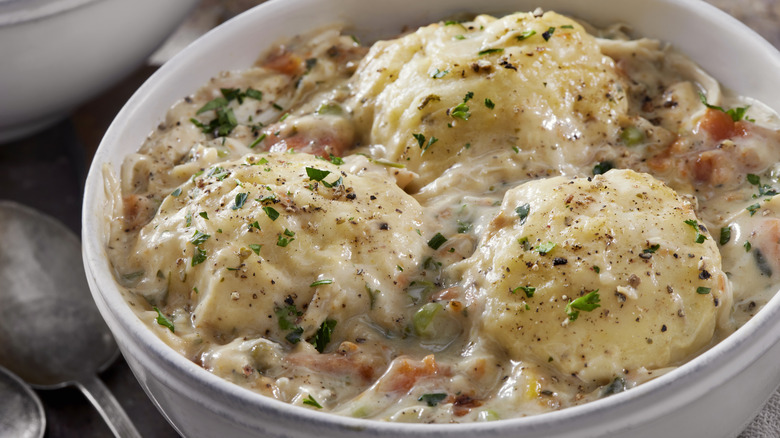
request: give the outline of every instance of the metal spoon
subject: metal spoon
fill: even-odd
[[[44,434],[46,421],[42,403],[33,390],[18,377],[4,368],[0,367],[0,407],[0,438],[41,438]]]
[[[111,334],[101,317],[89,293],[82,262],[80,241],[73,233],[58,221],[15,203],[0,200],[0,364],[8,368],[35,388],[45,389],[76,385],[92,403],[117,437],[141,437],[127,415],[105,385],[98,379],[97,374],[115,360],[119,352]]]

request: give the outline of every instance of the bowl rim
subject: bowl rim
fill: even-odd
[[[344,430],[411,431],[428,436],[457,432],[464,435],[493,430],[537,430],[565,423],[588,424],[588,418],[599,412],[618,411],[629,413],[615,420],[615,427],[637,421],[636,407],[641,406],[645,416],[649,415],[643,400],[659,400],[683,387],[687,388],[684,396],[677,395],[676,403],[656,403],[652,405],[659,415],[670,412],[682,403],[702,397],[712,385],[734,376],[764,353],[766,346],[780,341],[780,294],[776,294],[764,308],[734,333],[680,367],[630,390],[580,405],[538,415],[484,423],[434,424],[416,424],[392,423],[341,416],[292,405],[257,393],[229,382],[207,371],[177,353],[149,330],[128,306],[111,274],[107,259],[103,255],[103,240],[93,231],[101,228],[96,222],[103,219],[101,205],[96,205],[103,186],[101,165],[111,162],[110,144],[118,142],[127,123],[144,107],[147,94],[178,74],[182,64],[199,52],[219,45],[221,37],[231,32],[230,28],[242,28],[266,14],[273,15],[281,10],[301,4],[307,0],[270,0],[216,27],[165,64],[144,83],[121,110],[107,131],[91,164],[84,195],[82,238],[84,262],[93,296],[111,329],[130,330],[134,343],[159,359],[152,365],[176,371],[189,380],[203,384],[224,397],[268,410],[277,416],[338,427]],[[764,51],[768,62],[780,66],[780,52],[751,29],[710,4],[697,0],[656,0],[667,7],[682,9],[706,22],[712,21],[729,26],[757,45],[755,50]],[[182,388],[193,393],[194,399],[199,399],[198,388]],[[482,5],[472,5],[472,9],[478,10]]]
[[[105,0],[40,0],[31,2],[28,0],[10,0],[10,2],[0,2],[0,28],[7,26],[11,26],[44,19],[49,17],[68,12],[95,2],[103,1]],[[24,7],[19,7],[22,3]]]

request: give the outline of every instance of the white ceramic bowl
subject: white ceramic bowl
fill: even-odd
[[[23,137],[47,126],[66,116],[68,111],[109,87],[140,65],[151,53],[172,32],[198,0],[0,0],[0,143]]]
[[[124,156],[136,150],[175,101],[188,94],[221,70],[243,68],[252,64],[266,45],[309,29],[335,22],[347,23],[363,41],[395,34],[405,25],[421,25],[461,11],[499,13],[534,9],[541,3],[546,8],[580,17],[600,26],[620,21],[631,24],[639,34],[669,41],[736,92],[759,98],[780,112],[780,87],[776,86],[780,52],[742,24],[704,2],[689,0],[496,0],[403,0],[391,1],[343,0],[277,0],[261,5],[213,30],[166,64],[130,99],[109,129],[98,150],[87,180],[83,214],[83,237],[85,266],[94,298],[138,380],[171,423],[185,436],[194,437],[395,437],[591,437],[595,436],[668,437],[719,437],[736,435],[769,397],[780,382],[780,296],[774,298],[757,316],[726,340],[680,368],[636,388],[595,402],[533,417],[494,422],[453,425],[396,424],[341,417],[289,405],[259,395],[220,379],[175,353],[147,329],[125,303],[112,276],[105,253],[105,195],[100,169],[107,164],[116,170]]]

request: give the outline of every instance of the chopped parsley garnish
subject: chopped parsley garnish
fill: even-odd
[[[294,330],[298,328],[298,327],[295,323],[298,317],[302,316],[303,312],[299,311],[293,304],[289,304],[283,307],[279,307],[275,309],[275,313],[277,317],[278,321],[278,325],[280,329],[285,330]]]
[[[230,175],[230,172],[221,167],[217,166],[210,170],[208,174],[207,173],[207,177],[215,177],[218,181],[222,181],[223,180],[228,176]]]
[[[598,266],[593,266],[593,268],[591,269],[593,269],[595,273],[599,274],[600,272],[600,267]]]
[[[301,327],[296,327],[296,328],[285,336],[285,339],[292,344],[297,344],[301,339],[303,332],[303,328]]]
[[[272,221],[274,221],[280,216],[279,212],[272,207],[268,206],[266,206],[262,208],[263,210]]]
[[[238,193],[235,198],[234,205],[230,208],[233,210],[237,210],[243,207],[247,199],[249,193],[243,192],[242,193]]]
[[[749,252],[751,250],[752,246],[750,242],[748,241],[746,241],[743,246],[744,247],[746,252]]]
[[[262,245],[260,244],[248,244],[249,248],[257,255],[259,255],[260,250],[262,247]]]
[[[327,188],[332,188],[337,187],[341,185],[343,180],[340,176],[335,182],[331,183],[324,181],[324,178],[328,176],[331,172],[327,170],[323,170],[315,168],[307,167],[305,169],[307,174],[309,178],[315,181],[320,182]]]
[[[520,41],[524,40],[536,34],[536,31],[534,30],[526,30],[516,37],[517,40]]]
[[[169,329],[172,333],[176,331],[175,330],[173,323],[163,315],[159,308],[158,309],[156,306],[152,308],[157,314],[156,320],[157,324],[158,324]]]
[[[603,161],[598,163],[594,166],[592,171],[593,175],[598,175],[603,174],[610,170],[614,168],[613,164],[611,162],[607,161]]]
[[[595,290],[572,301],[567,304],[565,309],[570,321],[574,321],[578,318],[580,311],[592,311],[599,307],[600,297],[598,293],[598,289]]]
[[[490,49],[485,49],[478,52],[478,56],[483,56],[489,54],[497,53],[501,53],[505,50],[502,48],[488,48]]]
[[[303,404],[308,405],[315,407],[322,410],[322,406],[315,400],[311,394],[309,394],[307,398],[305,398],[302,402]]]
[[[556,28],[552,26],[548,28],[542,35],[545,41],[549,41],[549,40],[552,36],[554,33],[555,29]]]
[[[521,225],[525,224],[527,218],[530,212],[530,205],[531,204],[527,203],[516,208],[515,210],[518,215],[520,219],[520,223]]]
[[[742,120],[753,121],[753,120],[746,117],[747,110],[750,108],[750,105],[743,107],[739,107],[726,110],[722,107],[709,104],[703,92],[699,92],[700,99],[703,104],[708,108],[720,111],[725,113],[731,117],[731,119],[735,122]]]
[[[205,249],[204,251],[201,247],[196,247],[195,252],[191,260],[191,266],[193,267],[205,261],[207,257],[206,253]]]
[[[419,397],[418,400],[426,403],[430,407],[436,406],[441,402],[447,397],[447,393],[427,393],[429,394],[424,394]]]
[[[423,134],[419,133],[413,133],[412,135],[416,140],[420,148],[423,148],[424,144],[425,144],[426,138]]]
[[[172,197],[176,197],[180,196],[182,192],[181,188],[176,188],[171,194]]]
[[[284,232],[279,234],[277,242],[277,246],[284,247],[285,247],[291,242],[294,240],[295,233],[285,228]]]
[[[758,187],[758,194],[754,194],[752,198],[765,197],[772,197],[777,195],[778,191],[770,185],[766,184],[761,184],[760,177],[754,174],[747,174],[747,180],[749,183]]]
[[[454,118],[458,118],[467,121],[471,115],[469,106],[464,103],[459,104],[453,108],[452,108],[450,112],[450,116]]]
[[[484,103],[486,107],[490,109],[494,109],[495,108],[495,104],[494,103],[491,99],[487,98],[485,98]]]
[[[537,246],[535,249],[541,255],[545,255],[551,252],[556,246],[556,244],[552,242],[547,242]]]
[[[249,228],[256,228],[257,230],[261,230],[261,228],[258,222],[259,221],[255,221],[255,222],[249,224]]]
[[[192,237],[191,237],[190,241],[193,245],[198,246],[202,245],[210,236],[209,234],[206,234],[196,230]]]
[[[660,247],[660,244],[654,244],[647,248],[643,249],[643,253],[647,253],[651,254],[656,252]]]
[[[720,231],[720,237],[719,241],[720,245],[724,245],[730,241],[731,235],[731,228],[729,227],[722,227]]]
[[[199,213],[199,216],[206,220],[210,220],[209,219],[207,212],[204,211]]]
[[[447,240],[446,236],[445,238],[441,233],[436,233],[436,235],[428,241],[428,246],[434,250],[438,250]]]
[[[535,288],[536,287],[526,286],[520,286],[510,291],[514,294],[521,290],[525,293],[526,297],[530,298],[534,296]]]
[[[185,215],[185,227],[190,227],[192,223],[192,214],[191,212],[187,212]]]
[[[329,160],[332,164],[336,165],[340,165],[344,164],[344,160],[340,157],[336,156],[332,154],[329,154]]]
[[[318,280],[310,284],[310,287],[316,287],[321,285],[325,285],[333,283],[333,280],[331,279],[320,279],[322,280]]]
[[[698,295],[699,294],[709,294],[711,290],[711,288],[705,287],[697,287],[696,291]]]
[[[449,70],[446,70],[442,71],[437,68],[436,67],[435,72],[432,73],[431,78],[435,79],[439,79],[442,78],[449,73]]]
[[[759,206],[758,202],[747,207],[746,209],[750,214],[750,216],[753,216],[760,208],[760,204]]]
[[[693,220],[686,220],[685,223],[695,230],[697,234],[695,239],[696,243],[702,243],[707,239],[706,236],[701,233],[700,226],[697,221]]]
[[[193,124],[201,129],[205,133],[209,133],[217,137],[222,137],[228,135],[238,124],[233,109],[228,106],[231,100],[237,100],[241,103],[246,94],[236,89],[223,89],[221,91],[223,95],[208,102],[196,112],[196,116],[209,111],[214,111],[216,117],[207,123],[202,123],[194,118],[189,119]]]
[[[574,26],[572,25],[561,25],[563,26],[559,26],[563,29],[574,29]]]
[[[435,136],[431,136],[426,142],[426,138],[423,134],[419,133],[413,133],[412,135],[415,139],[422,150],[421,155],[425,153],[429,147],[439,140]]]
[[[326,319],[320,326],[316,333],[314,335],[309,341],[310,343],[314,345],[318,352],[323,353],[328,343],[330,342],[333,331],[338,321],[330,319]]]

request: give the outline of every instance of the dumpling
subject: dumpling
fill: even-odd
[[[650,176],[629,170],[615,170],[590,178],[557,177],[530,182],[509,190],[474,255],[467,262],[462,281],[485,299],[485,305],[481,320],[481,335],[498,343],[514,359],[530,359],[550,366],[566,375],[574,375],[589,383],[602,384],[630,370],[653,369],[676,365],[708,344],[720,319],[730,308],[731,292],[715,242],[696,218],[692,206],[664,184]]]
[[[165,198],[155,217],[140,232],[124,269],[138,274],[132,287],[166,315],[171,315],[180,333],[195,332],[207,339],[223,343],[241,337],[263,337],[287,346],[311,337],[328,320],[340,322],[357,315],[369,315],[373,323],[387,330],[403,330],[408,299],[402,289],[409,284],[399,267],[416,267],[428,247],[420,232],[423,216],[422,207],[400,188],[384,168],[372,169],[368,159],[356,155],[340,165],[303,153],[270,153],[249,156],[208,168]]]
[[[433,181],[447,171],[460,173],[451,182],[488,187],[504,181],[515,181],[562,174],[575,174],[577,167],[591,163],[594,145],[620,144],[621,124],[628,123],[624,79],[611,59],[602,54],[596,39],[585,31],[577,22],[553,12],[540,14],[518,13],[498,19],[485,15],[477,16],[473,22],[432,24],[395,40],[376,42],[353,77],[355,117],[365,144],[379,144],[374,149],[375,157],[402,163],[420,176],[410,187],[415,190]],[[468,164],[475,160],[481,160],[478,169]],[[492,172],[479,172],[482,167]]]

